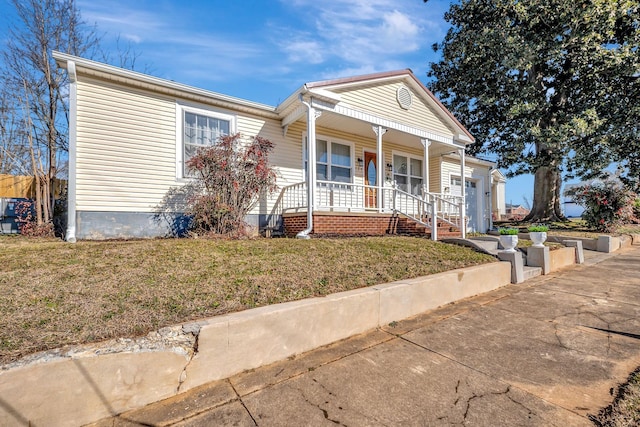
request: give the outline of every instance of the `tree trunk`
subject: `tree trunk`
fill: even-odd
[[[562,181],[560,172],[557,167],[549,166],[541,166],[535,171],[534,191],[533,206],[529,214],[525,217],[523,221],[530,222],[547,222],[562,221],[567,220],[561,212],[560,203],[561,194],[560,191]]]

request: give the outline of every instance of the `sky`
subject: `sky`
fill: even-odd
[[[77,5],[86,24],[95,25],[105,51],[111,55],[111,62],[117,64],[118,45],[123,50],[128,47],[137,54],[135,69],[159,77],[236,97],[275,106],[285,99],[305,82],[409,68],[425,83],[430,63],[438,60],[440,55],[433,51],[432,45],[442,41],[449,27],[443,16],[449,7],[449,0],[430,0],[426,4],[421,0],[183,0],[78,0]],[[533,178],[529,175],[508,179],[506,189],[506,203],[522,204],[533,199]],[[10,0],[0,0],[0,38],[5,39],[7,28],[15,20]]]

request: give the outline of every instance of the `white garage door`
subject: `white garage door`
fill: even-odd
[[[467,232],[475,232],[479,229],[477,204],[478,200],[477,185],[476,181],[472,181],[467,179],[465,183],[466,189],[465,199],[466,209],[466,213],[468,221],[468,227]],[[457,196],[461,196],[461,179],[458,177],[451,177],[451,193]]]

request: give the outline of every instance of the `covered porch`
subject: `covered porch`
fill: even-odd
[[[298,237],[305,238],[312,234],[386,234],[406,230],[405,223],[427,230],[432,239],[437,239],[440,232],[455,230],[464,238],[467,228],[465,146],[474,141],[468,133],[408,70],[398,72],[363,77],[359,80],[343,79],[307,84],[282,104],[282,128],[285,135],[300,133],[302,157],[301,180],[283,187],[269,217],[269,230],[280,229],[289,236],[294,228]],[[371,222],[370,228],[360,226],[365,221]],[[331,222],[333,218],[334,230],[326,229]],[[443,174],[443,164],[447,165],[447,173]]]

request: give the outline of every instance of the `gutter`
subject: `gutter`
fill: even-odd
[[[69,96],[68,153],[69,171],[67,203],[67,227],[65,235],[66,242],[76,243],[76,168],[77,146],[77,80],[76,65],[74,61],[68,60],[66,66],[69,78]]]

